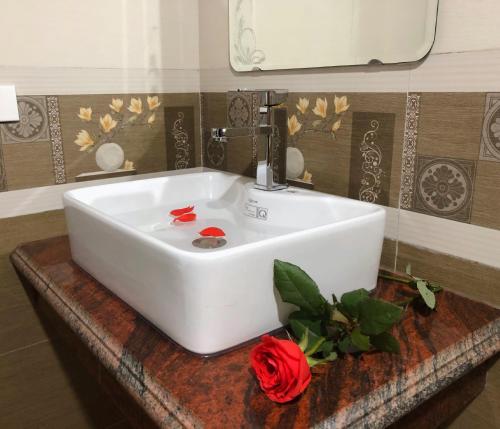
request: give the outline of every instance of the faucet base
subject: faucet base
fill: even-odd
[[[274,184],[270,186],[261,185],[256,183],[254,184],[254,188],[259,190],[266,191],[276,191],[283,190],[288,188],[288,185],[286,184]]]

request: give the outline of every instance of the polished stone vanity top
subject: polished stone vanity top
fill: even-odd
[[[346,356],[331,364],[314,368],[311,384],[302,397],[292,403],[281,405],[270,402],[260,390],[249,366],[249,353],[255,342],[218,356],[205,358],[189,353],[163,335],[135,311],[72,262],[67,236],[22,245],[12,254],[11,259],[16,268],[52,306],[104,365],[160,426],[169,427],[179,424],[188,427],[361,427],[384,427],[406,414],[436,393],[500,351],[500,310],[470,300],[445,291],[438,295],[437,312],[410,308],[394,333],[401,343],[401,354],[371,353],[358,357]],[[405,286],[380,279],[375,294],[389,300],[398,300],[404,297]]]

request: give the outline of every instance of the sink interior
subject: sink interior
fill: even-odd
[[[253,181],[244,177],[218,172],[187,175],[183,177],[176,176],[175,181],[168,177],[151,179],[125,184],[116,184],[78,190],[78,200],[109,217],[157,240],[185,251],[203,253],[231,248],[317,227],[347,220],[372,212],[373,208],[356,202],[295,188],[274,192],[265,192],[253,189]],[[227,244],[217,249],[206,249],[195,247],[192,243],[199,235],[199,231],[211,225],[225,230]],[[173,218],[169,214],[171,209],[194,205],[198,220],[187,223],[173,223]]]

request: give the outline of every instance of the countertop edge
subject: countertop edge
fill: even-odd
[[[155,384],[147,382],[152,379],[144,372],[144,382],[139,382],[140,378],[135,370],[138,366],[131,362],[123,364],[122,353],[116,353],[117,347],[107,341],[104,332],[100,337],[98,333],[53,290],[51,286],[51,280],[39,274],[29,258],[19,246],[10,255],[11,262],[31,283],[35,288],[53,307],[56,312],[69,326],[74,333],[85,343],[106,369],[113,373],[119,382],[145,410],[148,415],[161,427],[170,428],[175,423],[187,428],[199,428],[203,426],[188,410],[184,409],[174,397],[167,395],[165,390],[155,391],[151,387]],[[130,382],[130,378],[137,382]],[[125,366],[126,373],[122,372]]]
[[[382,428],[386,427],[414,409],[422,403],[470,371],[498,353],[500,349],[499,337],[500,329],[500,318],[471,333],[462,340],[426,360],[416,367],[406,373],[404,377],[398,378],[390,381],[365,397],[340,411],[335,415],[315,425],[316,429],[347,427],[352,428],[364,428],[367,424],[372,428]]]

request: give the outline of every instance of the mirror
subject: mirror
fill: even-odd
[[[235,71],[290,69],[382,63],[386,64],[417,61],[428,53],[434,41],[438,4],[438,0],[229,0],[230,50],[230,62]]]

